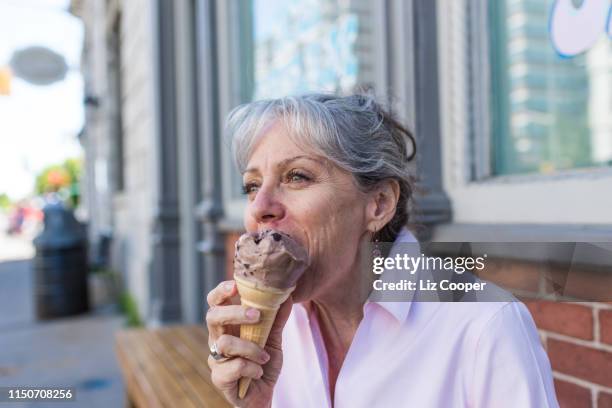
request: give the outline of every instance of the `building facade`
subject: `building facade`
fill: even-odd
[[[256,99],[314,90],[344,93],[366,88],[378,94],[418,136],[418,158],[415,168],[422,188],[412,208],[413,220],[422,226],[422,237],[455,242],[612,242],[612,91],[612,43],[605,34],[586,52],[574,58],[560,58],[548,42],[548,17],[555,2],[544,0],[391,0],[376,2],[361,0],[174,0],[72,0],[72,11],[85,23],[86,39],[82,62],[86,85],[87,118],[83,138],[87,159],[86,196],[91,244],[112,232],[111,266],[122,274],[126,289],[135,297],[141,315],[149,325],[177,322],[199,323],[203,320],[205,294],[229,274],[234,239],[242,232],[242,213],[245,203],[223,131],[225,117],[236,105]],[[612,308],[605,296],[589,302],[554,302],[550,299],[528,302],[552,361],[558,396],[565,406],[608,406],[612,397],[612,347]],[[500,253],[514,273],[505,283],[526,293],[548,290],[527,256]],[[612,288],[612,273],[595,276],[587,266],[575,271],[581,282]]]
[[[155,158],[158,147],[153,138],[157,130],[155,65],[151,63],[156,52],[154,42],[150,40],[153,9],[149,2],[128,2],[135,7],[120,7],[119,2],[73,2],[73,8],[84,21],[86,29],[82,66],[86,89],[86,126],[81,138],[86,157],[85,199],[88,216],[90,242],[97,244],[103,236],[112,233],[112,265],[115,270],[123,272],[124,283],[137,300],[140,310],[148,312],[150,295],[149,278],[152,260],[152,235],[156,198],[159,194],[153,181],[156,167]]]

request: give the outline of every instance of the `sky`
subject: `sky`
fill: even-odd
[[[83,155],[77,136],[83,125],[84,116],[83,103],[83,82],[79,69],[83,37],[83,28],[80,20],[67,12],[69,0],[0,0],[0,67],[6,66],[15,50],[34,45],[46,47],[64,56],[69,68],[65,79],[47,86],[32,85],[18,78],[13,77],[10,96],[0,95],[0,193],[6,193],[14,200],[24,197],[33,191],[35,175],[48,165],[59,163],[70,157],[79,157]]]

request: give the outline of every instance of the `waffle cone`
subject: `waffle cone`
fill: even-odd
[[[240,328],[240,338],[251,341],[263,348],[266,343],[277,313],[280,307],[294,290],[295,286],[285,289],[281,289],[265,286],[245,279],[238,276],[234,276],[241,299],[242,306],[257,308],[260,312],[260,319],[258,323],[254,324],[243,324]],[[239,380],[239,398],[244,398],[248,389],[251,379],[244,377]]]

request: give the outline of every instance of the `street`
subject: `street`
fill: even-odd
[[[123,326],[123,318],[114,312],[93,311],[84,315],[40,322],[36,320],[33,294],[34,284],[31,257],[34,251],[27,240],[0,235],[0,387],[39,386],[75,387],[76,402],[25,403],[1,404],[8,407],[122,407],[124,391],[121,377],[113,349],[114,333]]]

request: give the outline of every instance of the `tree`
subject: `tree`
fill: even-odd
[[[57,192],[66,196],[72,205],[76,207],[79,201],[79,183],[81,178],[83,161],[79,158],[70,158],[59,164],[52,165],[45,168],[36,178],[36,193],[40,195],[51,192]]]
[[[6,193],[0,193],[0,210],[5,210],[9,208],[12,204],[11,200],[10,199]]]

